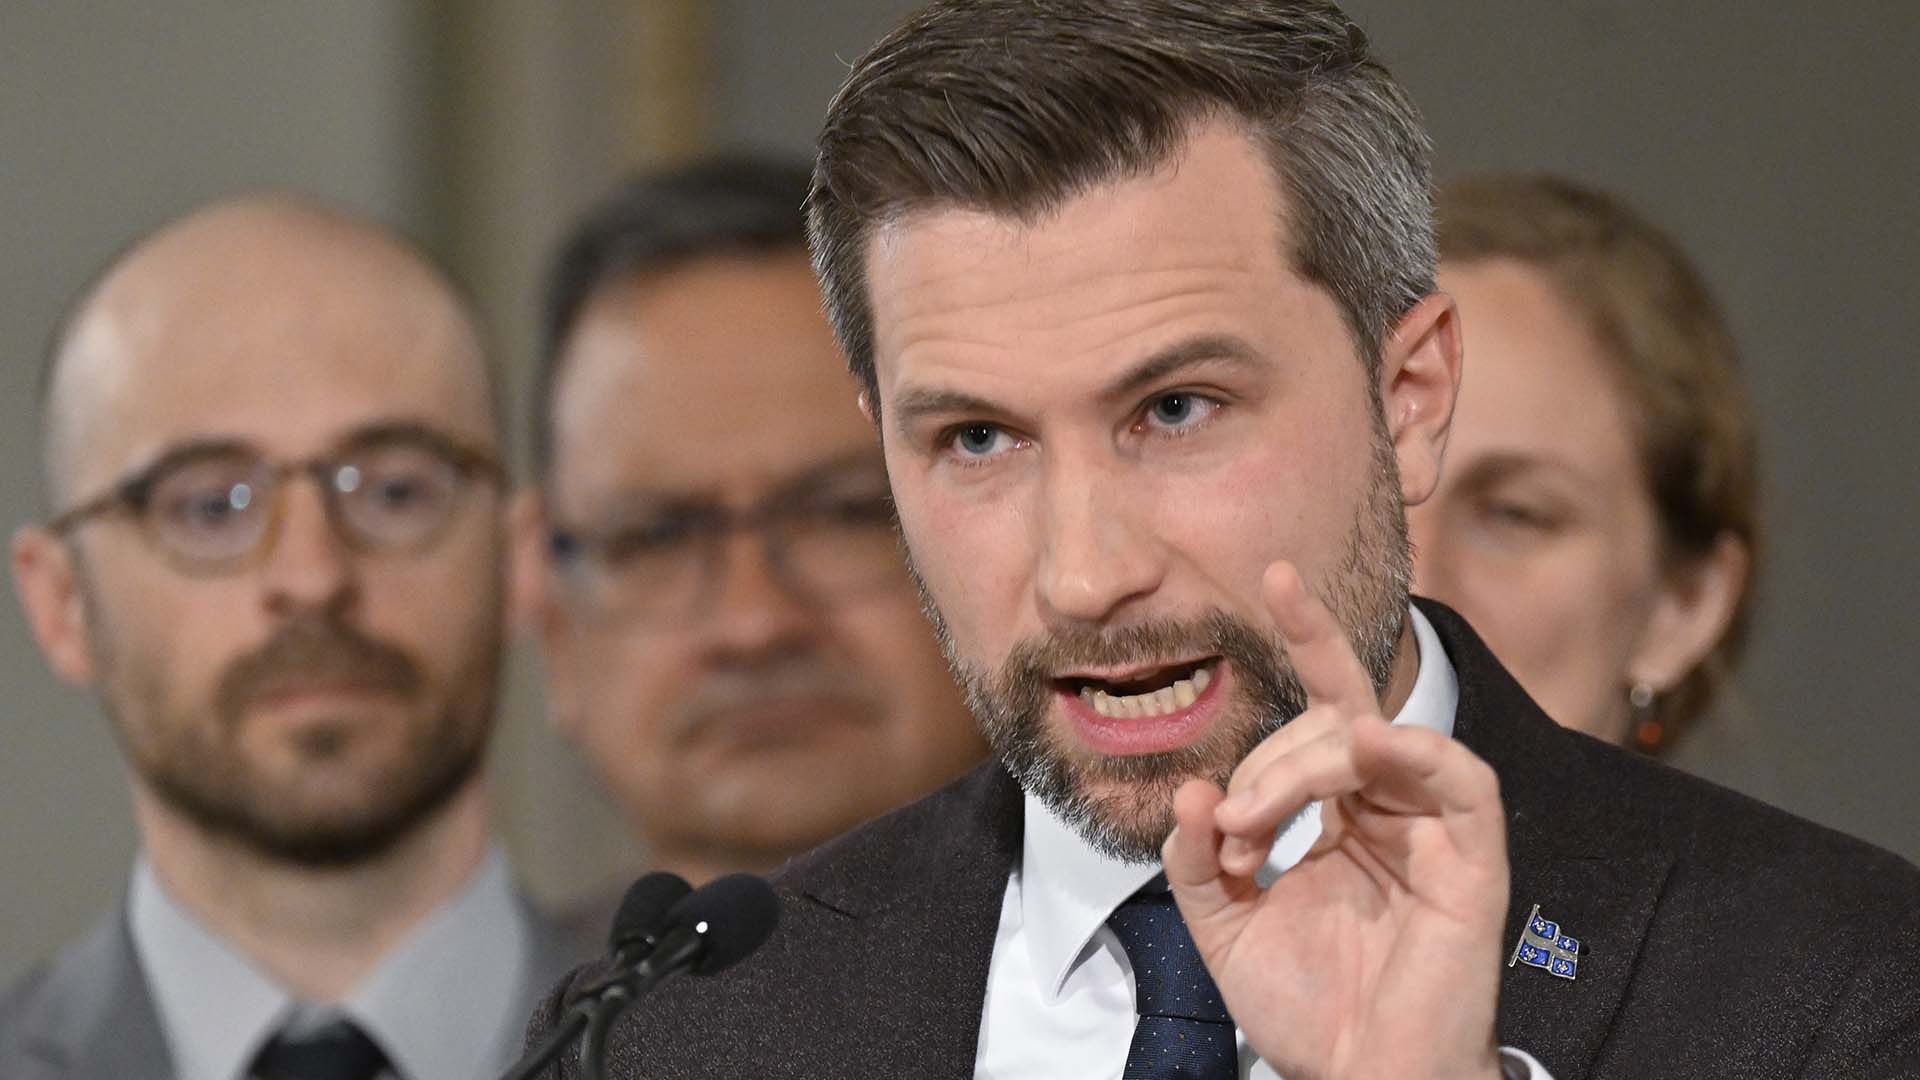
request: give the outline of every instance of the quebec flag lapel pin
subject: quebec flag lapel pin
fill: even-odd
[[[1580,943],[1574,938],[1561,934],[1558,924],[1541,916],[1539,904],[1535,904],[1507,965],[1511,969],[1517,962],[1543,969],[1556,976],[1571,980],[1575,979]]]

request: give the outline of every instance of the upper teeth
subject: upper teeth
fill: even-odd
[[[1181,679],[1157,690],[1133,695],[1118,695],[1090,687],[1082,687],[1080,695],[1099,715],[1118,718],[1138,718],[1168,715],[1192,705],[1211,682],[1210,672],[1204,667],[1195,671],[1191,678]]]

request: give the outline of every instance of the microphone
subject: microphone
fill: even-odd
[[[640,965],[637,973],[656,982],[685,967],[697,974],[713,974],[740,961],[760,946],[770,936],[779,916],[779,905],[773,890],[762,877],[738,872],[718,878],[676,902],[664,917],[665,931],[659,935],[658,945]]]
[[[660,870],[640,877],[625,892],[610,926],[608,952],[614,957],[613,966],[616,971],[633,966],[653,950],[659,936],[669,925],[668,917],[678,903],[692,892],[691,887],[681,876]]]
[[[768,939],[778,921],[779,905],[773,890],[762,878],[739,872],[716,879],[680,899],[665,915],[665,928],[647,955],[629,972],[615,971],[613,982],[598,995],[602,1006],[589,1017],[582,1043],[582,1073],[591,1080],[605,1075],[605,1043],[613,1024],[625,1009],[665,980],[683,971],[708,976],[740,962]]]
[[[505,1075],[505,1080],[530,1080],[586,1028],[592,1016],[604,1006],[604,991],[630,976],[632,968],[647,956],[669,924],[668,916],[675,906],[692,892],[691,886],[677,874],[660,871],[644,875],[627,887],[610,926],[608,950],[612,960],[609,973],[580,990],[553,1030],[536,1045],[527,1050],[518,1064]]]
[[[503,1079],[530,1080],[584,1028],[581,1043],[582,1071],[590,1080],[604,1076],[605,1043],[614,1022],[633,1002],[673,975],[689,970],[698,975],[712,974],[743,960],[770,936],[778,919],[778,900],[765,880],[749,874],[730,874],[695,890],[675,874],[656,871],[637,880],[624,895],[609,932],[610,970],[606,976],[582,988],[554,1028]]]

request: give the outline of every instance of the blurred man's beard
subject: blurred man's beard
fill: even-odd
[[[104,702],[135,773],[162,802],[208,833],[226,837],[270,859],[312,868],[341,868],[363,863],[384,854],[468,785],[484,761],[500,664],[501,633],[497,590],[478,625],[469,628],[460,661],[442,688],[429,686],[417,663],[399,648],[369,638],[336,619],[319,614],[295,616],[259,649],[228,666],[210,708],[188,709],[169,696],[166,675],[134,660],[121,640],[94,658],[105,676]],[[408,728],[403,745],[323,795],[301,789],[299,781],[266,775],[244,746],[249,713],[262,697],[301,678],[322,682],[332,677],[390,696],[405,711]],[[295,751],[316,770],[344,767],[336,760],[354,752],[352,732],[317,724]],[[96,642],[112,640],[91,614]]]
[[[1172,826],[1172,795],[1187,779],[1206,779],[1224,788],[1238,764],[1266,737],[1306,708],[1305,693],[1280,641],[1217,609],[1193,618],[1161,618],[1104,630],[1088,627],[1019,642],[994,675],[960,657],[946,623],[916,569],[914,576],[942,649],[993,752],[1017,781],[1100,852],[1129,862],[1155,862]],[[1224,656],[1235,673],[1234,698],[1224,703],[1209,730],[1191,744],[1169,752],[1127,756],[1100,755],[1072,745],[1071,737],[1049,725],[1056,672],[1081,667],[1131,667],[1204,656]],[[1412,570],[1395,460],[1383,430],[1376,429],[1372,477],[1348,536],[1345,554],[1331,574],[1311,587],[1338,620],[1378,693],[1388,684],[1408,607]]]

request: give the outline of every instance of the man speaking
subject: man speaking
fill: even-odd
[[[1410,598],[1404,510],[1434,490],[1461,368],[1460,330],[1450,300],[1435,292],[1427,139],[1411,103],[1332,4],[1276,0],[949,0],[928,7],[858,61],[826,118],[811,204],[814,255],[834,322],[880,436],[904,538],[946,651],[999,762],[790,866],[780,877],[781,930],[761,953],[725,976],[647,1002],[616,1035],[615,1076],[1343,1077],[1877,1076],[1920,1043],[1920,967],[1892,947],[1920,923],[1920,875],[1897,859],[1552,725],[1451,611]]]

